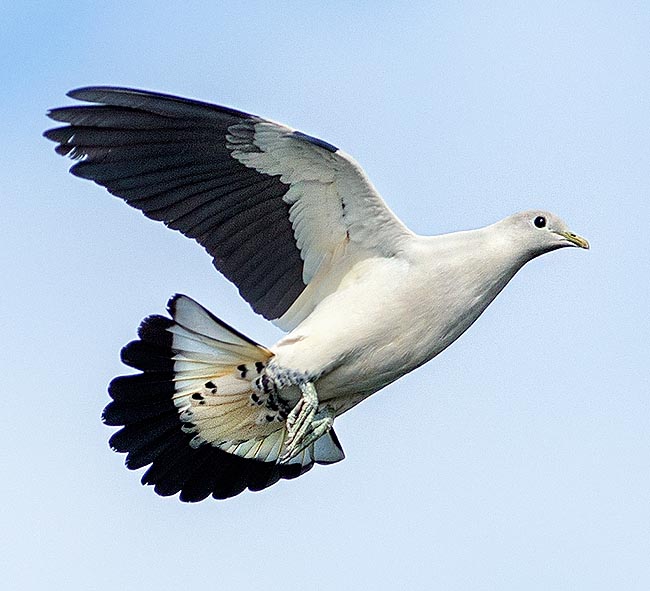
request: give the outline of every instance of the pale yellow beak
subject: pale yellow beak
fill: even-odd
[[[576,246],[585,249],[589,249],[590,247],[589,243],[586,239],[575,234],[571,232],[561,231],[557,233]]]

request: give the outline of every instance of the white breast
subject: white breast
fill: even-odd
[[[317,387],[321,400],[350,397],[364,398],[434,357],[460,336],[475,320],[503,288],[519,267],[491,241],[485,239],[485,231],[462,232],[459,242],[418,237],[402,256],[386,259],[367,259],[354,266],[333,294],[321,302],[311,315],[273,348],[278,366],[318,378]]]

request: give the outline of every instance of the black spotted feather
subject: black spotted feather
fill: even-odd
[[[209,445],[191,447],[192,434],[185,432],[173,399],[175,392],[172,335],[168,330],[175,323],[171,319],[160,316],[150,316],[139,327],[139,339],[128,344],[122,351],[123,363],[142,371],[138,374],[118,377],[110,383],[109,390],[112,401],[104,410],[103,419],[107,425],[123,427],[110,438],[110,445],[115,451],[127,453],[126,464],[129,469],[136,469],[150,465],[142,478],[142,484],[153,485],[157,493],[164,496],[180,493],[180,500],[191,502],[200,501],[211,495],[219,500],[237,495],[246,489],[256,491],[264,489],[282,479],[291,479],[303,474],[313,466],[313,461],[306,465],[294,464],[286,465],[243,458]]]

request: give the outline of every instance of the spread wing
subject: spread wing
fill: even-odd
[[[225,107],[146,91],[108,87],[89,87],[71,91],[68,96],[94,104],[52,109],[48,116],[67,125],[46,131],[44,136],[58,143],[57,153],[81,160],[70,169],[74,175],[95,181],[143,213],[196,240],[212,256],[215,267],[237,286],[243,298],[259,313],[288,331],[306,317],[323,298],[336,289],[341,278],[356,261],[367,257],[392,257],[412,234],[387,207],[357,163],[334,146],[280,124]]]

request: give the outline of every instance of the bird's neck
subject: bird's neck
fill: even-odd
[[[413,322],[421,333],[418,337],[422,351],[421,363],[436,355],[468,329],[528,259],[520,255],[508,240],[492,227],[482,229],[424,238],[421,244],[422,251],[417,256],[418,262],[413,265],[414,274],[413,281],[416,286],[410,312],[418,317]]]
[[[464,274],[468,281],[474,283],[493,283],[505,285],[525,263],[532,257],[523,250],[511,238],[508,232],[501,228],[500,222],[487,227],[437,236],[423,237],[424,248],[428,251],[426,256],[427,264],[434,273],[459,273],[457,280],[461,281]]]

